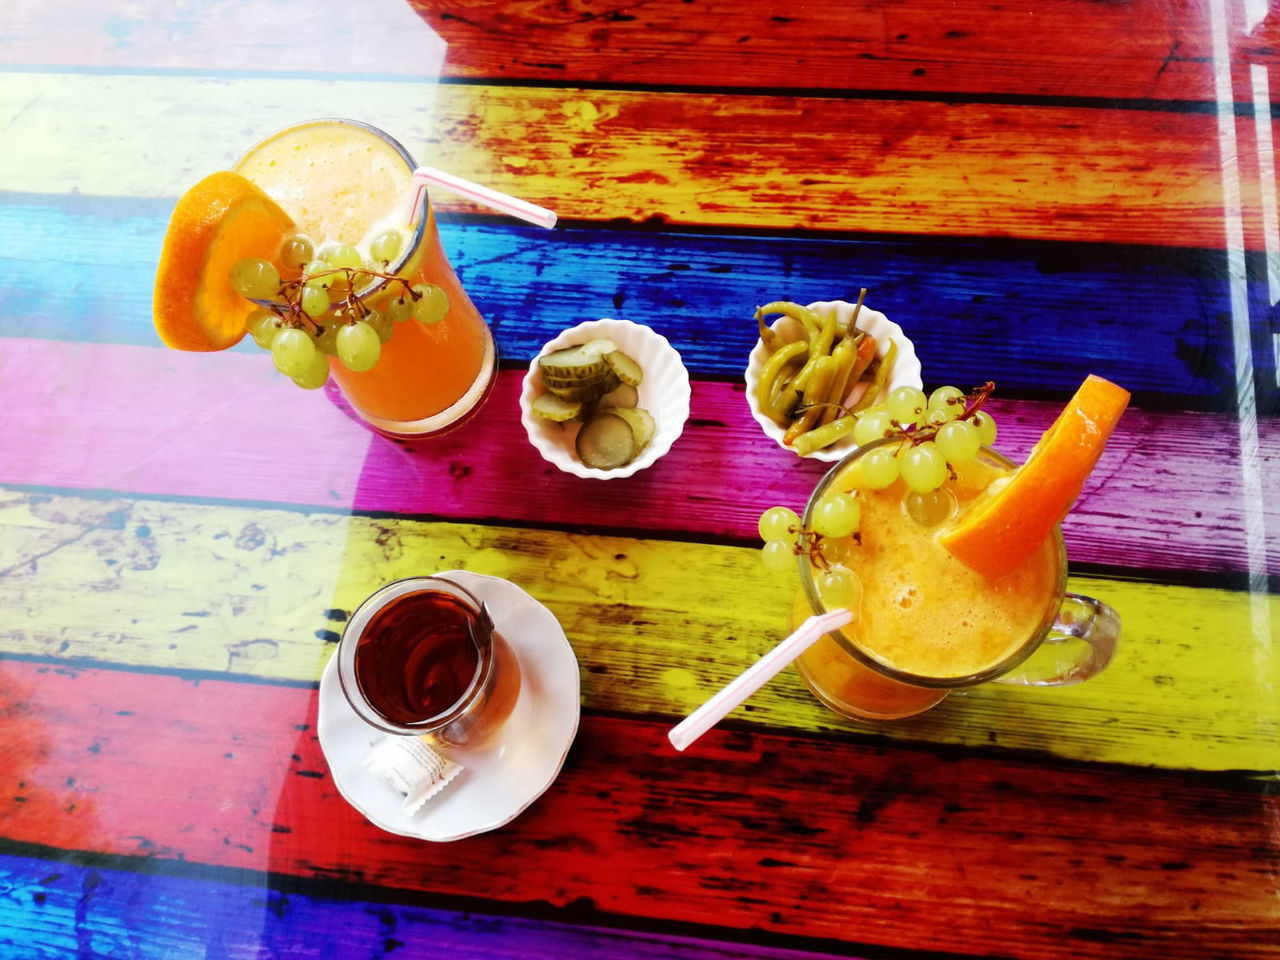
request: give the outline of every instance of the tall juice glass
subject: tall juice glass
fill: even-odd
[[[408,242],[386,271],[414,283],[434,284],[445,292],[450,306],[443,319],[434,324],[398,323],[373,369],[356,373],[335,358],[330,361],[331,375],[357,415],[380,432],[398,436],[425,436],[446,430],[466,419],[487,396],[496,375],[497,356],[491,331],[461,285],[440,243],[434,212],[425,189],[417,209],[410,209],[416,187],[411,179],[416,163],[401,144],[375,127],[349,120],[321,119],[295,125],[271,135],[247,151],[233,169],[257,185],[287,211],[318,252],[339,244],[353,246],[368,258],[370,240],[389,229],[403,229]],[[398,282],[381,281],[357,294],[363,304],[381,310],[404,289]]]
[[[853,624],[820,639],[796,660],[798,672],[817,698],[840,714],[863,719],[895,719],[919,714],[943,700],[951,690],[991,681],[1052,685],[1081,682],[1107,665],[1119,636],[1119,617],[1101,601],[1064,592],[1068,567],[1060,527],[1026,562],[998,580],[989,580],[951,556],[935,539],[940,518],[908,510],[907,491],[900,478],[883,490],[870,490],[860,478],[860,459],[867,451],[895,441],[881,441],[859,449],[834,466],[813,490],[802,523],[809,530],[815,505],[831,492],[854,493],[862,508],[857,537],[819,539],[817,548],[800,555],[801,588],[794,600],[790,618],[793,628],[814,613],[825,613],[824,575],[833,568],[847,568],[856,578]],[[990,484],[1011,473],[1015,464],[985,447],[974,460],[955,466],[956,476],[942,487],[950,511],[963,513]]]

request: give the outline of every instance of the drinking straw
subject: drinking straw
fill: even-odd
[[[438,185],[494,209],[530,223],[550,229],[556,225],[557,213],[548,209],[472,182],[432,167],[422,166],[415,170],[412,177],[415,188],[410,215],[410,220],[419,208],[422,192],[428,184]]]
[[[811,616],[793,633],[781,641],[754,664],[715,694],[684,720],[668,732],[668,739],[676,750],[683,751],[796,658],[824,634],[850,623],[854,614],[846,608],[824,614]]]

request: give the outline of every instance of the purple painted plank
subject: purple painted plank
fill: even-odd
[[[391,901],[371,901],[299,891],[292,881],[285,890],[275,886],[233,884],[214,879],[145,874],[0,854],[0,957],[46,960],[84,956],[126,956],[140,960],[195,956],[233,960],[304,955],[319,960],[389,955],[470,958],[553,960],[569,957],[591,960],[731,960],[820,960],[829,955],[716,941],[705,939],[419,907]]]
[[[270,502],[509,523],[620,530],[636,534],[754,541],[758,513],[774,503],[800,507],[826,465],[797,458],[768,442],[750,416],[739,383],[694,382],[691,419],[670,453],[651,468],[624,480],[584,480],[561,473],[540,458],[528,442],[518,418],[519,370],[504,370],[489,402],[464,429],[435,440],[401,444],[373,436],[319,394],[304,394],[275,374],[265,356],[237,352],[196,356],[148,347],[12,339],[0,359],[0,483]],[[1280,572],[1280,422],[1259,424],[1260,456],[1248,478],[1239,456],[1235,420],[1221,415],[1130,409],[1064,528],[1074,562],[1181,572],[1236,573],[1249,570],[1247,529],[1251,523],[1265,535],[1265,569]],[[995,400],[991,404],[1002,428],[998,446],[1015,459],[1022,458],[1059,410],[1055,403]],[[1261,492],[1246,511],[1247,479]],[[23,370],[41,370],[36,390]]]

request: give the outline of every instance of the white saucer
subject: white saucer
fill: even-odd
[[[516,584],[499,578],[456,570],[437,574],[465,587],[486,604],[497,630],[508,642],[520,661],[522,688],[514,712],[493,739],[480,748],[440,747],[436,751],[462,764],[462,771],[412,816],[402,810],[402,795],[363,767],[371,746],[384,735],[360,719],[347,703],[337,677],[336,651],[323,672],[319,689],[318,736],[338,790],[346,800],[376,826],[391,833],[432,841],[450,841],[495,829],[513,820],[548,788],[557,777],[577,730],[580,713],[579,671],[576,656],[555,616]]]

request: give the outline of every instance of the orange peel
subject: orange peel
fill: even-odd
[[[284,237],[294,230],[293,220],[269,196],[246,178],[226,170],[205,177],[180,197],[169,222],[158,265],[153,298],[153,318],[158,335],[167,346],[190,351],[217,351],[233,346],[245,335],[245,321],[256,305],[235,291],[229,280],[230,268],[241,258],[274,259]]]
[[[1036,444],[1026,462],[1014,471],[1005,484],[996,483],[974,503],[970,510],[938,534],[939,542],[957,559],[988,578],[996,579],[1028,561],[1074,504],[1128,403],[1130,392],[1103,378],[1091,374]]]

